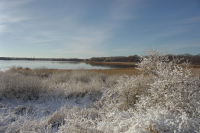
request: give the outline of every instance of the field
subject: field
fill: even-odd
[[[27,68],[18,68],[14,67],[4,72],[0,72],[0,132],[25,132],[48,133],[52,132],[65,133],[112,133],[125,132],[129,133],[138,132],[147,133],[172,132],[181,133],[185,132],[196,133],[200,132],[200,81],[197,73],[200,69],[197,67],[190,69],[191,66],[186,66],[177,65],[176,61],[168,62],[167,57],[152,49],[149,53],[148,58],[144,58],[139,64],[137,68],[133,68],[105,70],[60,70],[41,68],[31,70]]]

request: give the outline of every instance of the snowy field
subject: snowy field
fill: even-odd
[[[5,72],[9,70],[11,68],[3,68],[5,69],[0,69],[0,72]]]
[[[0,132],[6,132],[11,133],[15,132],[24,133],[86,133],[117,133],[121,132],[134,133],[158,133],[162,132],[171,133],[200,133],[200,80],[192,76],[189,68],[185,67],[183,68],[177,65],[178,60],[169,61],[167,57],[155,50],[147,51],[148,57],[142,57],[138,67],[142,74],[138,76],[110,76],[85,70],[75,70],[68,72],[64,72],[56,71],[51,73],[47,70],[28,70],[28,72],[20,68],[7,68],[0,71]]]

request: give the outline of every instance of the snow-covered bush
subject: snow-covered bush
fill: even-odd
[[[132,76],[130,77],[126,76],[122,77],[118,80],[118,84],[113,88],[104,93],[102,100],[103,105],[104,103],[104,108],[108,108],[107,112],[113,113],[117,110],[126,110],[132,108],[132,116],[131,125],[127,125],[127,127],[131,127],[127,131],[130,129],[134,129],[129,132],[193,132],[199,132],[200,130],[200,83],[199,79],[191,76],[191,70],[189,69],[187,64],[183,67],[178,64],[180,59],[174,59],[173,61],[169,61],[167,56],[156,50],[157,49],[148,51],[146,56],[142,56],[141,61],[138,65],[138,68],[143,74],[139,76]],[[120,119],[121,116],[115,116],[112,121]],[[142,130],[135,129],[139,127],[139,124]],[[149,124],[145,125],[147,120],[148,118]],[[108,132],[110,130],[103,130]],[[109,120],[106,123],[110,123]],[[156,123],[153,122],[155,119]],[[140,118],[137,116],[141,116]],[[142,122],[141,124],[138,122]],[[108,126],[107,124],[104,126]]]
[[[0,108],[0,132],[50,132],[67,133],[76,132],[107,133],[114,132],[112,133],[124,132],[131,133],[135,132],[144,133],[159,133],[163,132],[170,133],[183,133],[187,132],[192,133],[200,133],[200,80],[192,76],[191,71],[186,63],[184,66],[179,64],[179,59],[175,59],[169,62],[168,57],[155,49],[147,51],[146,55],[141,57],[141,61],[138,65],[138,69],[143,73],[137,76],[109,76],[85,70],[77,70],[65,72],[57,72],[54,73],[44,70],[50,74],[41,78],[41,75],[32,73],[30,74],[20,70],[9,71],[5,73],[0,73],[0,95],[5,97],[13,98],[19,95],[23,98],[27,99],[28,103],[24,104],[25,101],[19,103],[18,98],[13,104],[5,99],[1,99]],[[28,96],[32,95],[41,97],[30,102]]]
[[[96,129],[97,127],[98,122],[101,120],[101,116],[100,115],[99,110],[93,109],[95,108],[84,109],[76,107],[66,110],[65,115],[65,119],[64,117],[65,124],[60,127],[59,128],[58,133],[64,133],[62,132],[71,133],[71,132],[74,133],[78,132],[85,133],[96,133],[100,132]]]
[[[70,79],[71,78],[73,81],[86,83],[90,82],[93,78],[97,78],[96,79],[98,78],[99,81],[105,82],[105,81],[107,77],[107,76],[103,74],[90,71],[82,69],[78,70],[76,70],[72,71]]]
[[[100,98],[101,95],[104,89],[107,85],[106,86],[107,76],[106,75],[89,71],[85,70],[74,70],[70,72],[58,73],[56,73],[52,74],[50,82],[54,84],[51,85],[51,87],[56,88],[61,88],[66,91],[65,92],[65,94],[69,97],[67,98],[78,97],[84,97],[86,94],[90,96],[90,98],[94,100]]]
[[[56,83],[63,83],[67,82],[70,78],[71,72],[56,72],[52,74],[51,77],[51,82]]]
[[[140,63],[138,65],[138,69],[142,71],[142,75],[136,76],[124,76],[119,78],[114,86],[112,86],[105,91],[101,99],[91,106],[96,112],[95,120],[86,115],[83,108],[75,111],[77,113],[70,113],[72,117],[66,117],[66,121],[70,121],[70,125],[67,124],[60,127],[59,132],[65,131],[66,132],[125,132],[129,133],[136,132],[146,133],[155,132],[153,133],[166,132],[170,133],[173,132],[181,133],[186,132],[194,132],[198,133],[200,130],[200,80],[191,76],[191,72],[187,65],[183,67],[178,64],[180,59],[174,59],[173,61],[169,61],[167,56],[156,50],[147,51],[147,56],[143,56]],[[80,113],[84,111],[84,115]]]
[[[142,96],[147,96],[148,94],[149,83],[154,82],[148,77],[144,77],[144,75],[134,76],[129,76],[125,75],[118,78],[117,83],[113,88],[113,86],[108,90],[105,92],[102,98],[103,101],[106,102],[110,103],[111,101],[114,102],[115,106],[117,105],[118,109],[122,110],[126,110],[130,108],[134,108],[135,105],[138,100],[139,100],[139,96],[144,95]]]
[[[38,79],[40,78],[30,76],[26,76],[16,73],[11,73],[7,72],[5,73],[1,73],[0,78],[0,93],[1,97],[5,97],[10,99],[14,98],[26,100],[35,98],[39,98],[39,96],[45,92],[47,88],[46,85],[42,84],[42,82]]]
[[[174,113],[186,113],[189,117],[200,118],[200,111],[200,82],[197,78],[191,77],[191,71],[188,67],[187,64],[184,68],[179,65],[178,66],[179,59],[174,60],[169,62],[167,56],[162,55],[162,53],[159,53],[155,48],[155,50],[149,51],[149,53],[148,58],[143,58],[140,64],[138,69],[146,73],[147,72],[150,78],[154,79],[154,82],[150,84],[150,86],[148,90],[149,95],[148,97],[150,102],[146,102],[145,105],[141,104],[143,103],[138,103],[139,108],[140,107],[145,106],[150,107],[155,107],[157,106],[165,108]]]

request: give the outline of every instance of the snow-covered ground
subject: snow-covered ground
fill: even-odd
[[[75,133],[79,132],[88,133],[112,133],[117,133],[121,132],[132,133],[156,133],[160,132],[173,133],[200,133],[200,80],[191,76],[191,71],[187,68],[182,68],[174,62],[168,62],[167,57],[154,50],[149,52],[148,58],[144,56],[138,68],[144,73],[138,76],[110,76],[85,70],[75,70],[71,72],[59,72],[49,73],[49,71],[44,69],[38,70],[27,70],[14,68],[0,73],[0,132],[18,132],[45,133],[49,132],[66,133]]]
[[[4,69],[0,69],[0,72],[5,72],[9,70],[11,68],[2,68]]]
[[[59,118],[54,118],[57,120],[52,120],[52,122],[50,122],[53,117],[55,113],[63,109],[69,109],[75,107],[79,107],[84,108],[87,104],[93,102],[86,96],[82,98],[79,98],[79,102],[78,103],[76,98],[69,99],[61,98],[53,99],[55,98],[50,98],[47,100],[34,100],[36,99],[26,101],[13,99],[11,100],[7,100],[5,99],[1,100],[0,105],[0,131],[3,132],[14,132],[18,130],[20,130],[26,132],[30,130],[30,131],[37,132],[37,127],[39,132],[41,131],[46,133],[49,130],[44,127],[49,125],[50,124],[54,126],[49,129],[50,132],[55,132],[59,129],[57,129],[59,122],[61,124],[63,120]],[[35,128],[36,129],[27,129],[31,127],[29,126],[34,126],[31,128]],[[31,125],[27,125],[28,122]],[[43,127],[38,127],[42,125]]]
[[[87,108],[97,101],[101,97],[103,88],[112,84],[111,79],[104,75],[91,72],[89,73],[82,70],[72,71],[74,72],[59,73],[55,73],[46,77],[41,77],[30,75],[26,76],[20,72],[24,70],[15,68],[0,73],[0,132],[14,132],[19,131],[26,132],[30,131],[35,132],[58,132],[58,127],[64,124],[64,116],[70,115],[77,112],[72,110],[77,109],[83,109]],[[107,79],[107,83],[101,83],[106,77]],[[41,71],[38,72],[41,74]],[[71,110],[72,112],[68,113]]]

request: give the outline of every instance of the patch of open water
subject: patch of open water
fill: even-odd
[[[31,69],[37,68],[41,68],[44,67],[50,69],[106,69],[123,68],[129,67],[131,66],[121,65],[115,65],[97,64],[90,64],[82,62],[72,61],[38,61],[20,60],[0,60],[0,69],[11,67],[13,66],[26,68],[27,67]]]

